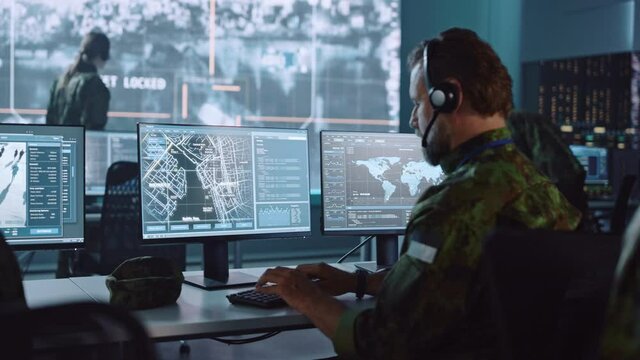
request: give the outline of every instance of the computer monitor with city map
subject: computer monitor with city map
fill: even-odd
[[[376,235],[378,263],[388,263],[397,258],[397,236],[403,234],[410,218],[412,209],[418,198],[427,188],[440,182],[444,175],[439,166],[432,166],[424,160],[419,138],[413,134],[323,131],[321,137],[322,232],[327,235]]]
[[[85,194],[91,196],[100,196],[104,195],[107,170],[112,163],[119,161],[127,161],[138,162],[137,147],[137,134],[132,132],[86,131],[86,153],[85,172],[86,176],[85,189]]]
[[[310,234],[310,205],[308,139],[307,130],[187,125],[138,124],[142,220],[141,224],[143,241],[156,243],[203,242],[204,276],[186,277],[185,282],[204,288],[215,288],[256,282],[256,278],[236,272],[228,273],[228,240],[263,238],[302,237]]]
[[[0,228],[9,245],[18,249],[71,248],[83,246],[84,240],[84,126],[60,126],[0,124]]]

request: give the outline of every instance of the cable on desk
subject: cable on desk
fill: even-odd
[[[337,261],[337,263],[341,263],[343,261],[354,252],[361,248],[363,246],[375,236],[369,236],[366,238],[356,246],[354,248],[350,250]]]
[[[210,338],[213,340],[224,343],[228,345],[240,345],[265,340],[274,336],[280,333],[282,331],[274,331],[250,338],[240,339],[228,339],[212,337]]]

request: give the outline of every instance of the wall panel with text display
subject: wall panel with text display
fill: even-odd
[[[137,121],[149,122],[309,128],[312,151],[318,152],[317,132],[323,129],[339,129],[396,132],[399,126],[400,46],[400,0],[323,1],[305,0],[190,0],[164,1],[124,0],[7,0],[0,2],[0,122],[43,122],[51,83],[70,65],[77,53],[82,36],[94,28],[104,31],[112,41],[111,58],[100,74],[112,94],[107,130],[134,131]]]

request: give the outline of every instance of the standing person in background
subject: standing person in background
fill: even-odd
[[[107,114],[110,97],[110,93],[98,74],[98,69],[103,69],[109,57],[110,42],[105,34],[95,31],[91,31],[84,38],[81,44],[79,53],[74,62],[62,76],[54,81],[47,110],[46,123],[50,125],[84,125],[87,129],[96,130],[104,129],[107,121]]]

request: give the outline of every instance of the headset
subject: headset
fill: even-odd
[[[430,121],[422,137],[422,147],[427,148],[427,136],[437,117],[441,113],[451,113],[457,108],[459,96],[458,95],[459,90],[457,86],[450,82],[441,82],[437,84],[432,84],[430,80],[429,57],[433,57],[434,45],[437,42],[441,40],[434,40],[427,41],[423,49],[423,74],[425,86],[428,92],[429,101],[433,109],[433,113]]]

